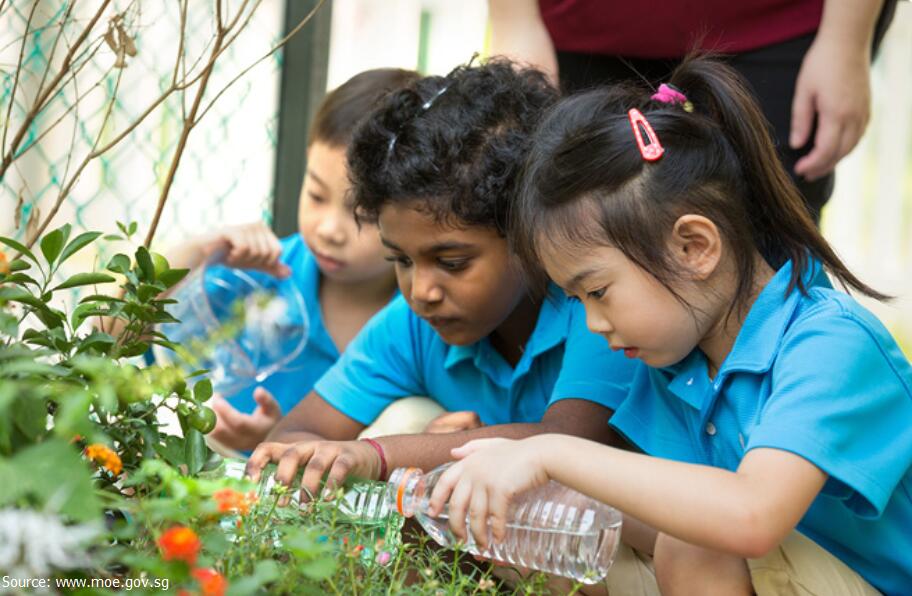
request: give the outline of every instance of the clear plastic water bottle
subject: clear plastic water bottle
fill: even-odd
[[[474,554],[526,568],[574,579],[582,583],[593,584],[603,580],[613,561],[620,542],[622,516],[617,510],[553,481],[546,485],[526,492],[514,499],[508,514],[506,537],[501,543],[489,542],[490,548],[482,550],[476,545],[470,533],[466,544],[461,547]],[[430,517],[427,513],[429,499],[440,476],[452,464],[445,464],[426,474],[415,468],[400,468],[393,471],[389,481],[388,497],[398,512],[407,517],[414,517],[439,545],[446,547],[452,546],[457,542],[449,529],[449,519],[446,509],[437,517]]]
[[[405,519],[391,505],[387,496],[388,484],[374,481],[357,481],[347,486],[342,495],[335,503],[334,524],[336,531],[332,539],[338,541],[340,546],[358,557],[365,564],[385,565],[393,560],[402,542],[400,533]],[[269,499],[277,482],[274,477],[277,467],[273,462],[265,466],[261,473],[256,492],[260,500]],[[226,458],[224,462],[224,476],[239,478],[243,477],[246,464],[246,460]],[[292,505],[299,506],[300,484],[304,469],[299,469],[289,494]],[[233,534],[234,519],[229,519],[222,527]]]

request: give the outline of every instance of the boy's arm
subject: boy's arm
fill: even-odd
[[[302,441],[325,440],[343,441],[354,439],[366,426],[347,416],[328,403],[314,391],[310,393],[280,420],[266,438],[267,441],[288,444]]]
[[[278,462],[276,480],[290,485],[300,467],[305,468],[300,486],[315,495],[321,480],[325,475],[329,486],[341,485],[348,476],[380,480],[381,463],[379,453],[368,442],[352,440],[365,426],[340,412],[313,392],[292,410],[268,438],[276,440],[259,445],[248,461],[247,473],[256,479],[264,466],[271,461]],[[428,470],[452,460],[451,450],[471,440],[495,437],[520,439],[544,433],[568,433],[596,440],[607,440],[615,438],[607,423],[612,411],[602,406],[585,400],[565,399],[554,403],[546,412],[540,423],[507,424],[487,426],[457,433],[443,434],[394,435],[375,439],[382,447],[389,472],[398,467],[417,467]]]

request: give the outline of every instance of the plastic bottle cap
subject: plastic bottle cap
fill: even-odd
[[[397,487],[396,504],[397,511],[400,515],[404,515],[403,499],[406,487],[412,475],[423,473],[419,468],[410,467],[405,470]]]

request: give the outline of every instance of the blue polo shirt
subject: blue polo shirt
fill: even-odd
[[[629,396],[612,417],[611,424],[651,456],[735,470],[747,452],[755,448],[772,448],[792,452],[815,464],[830,477],[796,528],[849,566],[879,590],[888,594],[909,594],[912,587],[912,368],[883,324],[851,297],[832,288],[814,264],[803,276],[809,285],[807,296],[796,290],[786,294],[792,268],[789,262],[779,270],[756,299],[731,350],[714,379],[708,378],[706,357],[698,349],[671,368],[638,370]]]
[[[362,424],[370,425],[392,401],[409,396],[429,396],[449,411],[474,410],[485,425],[540,421],[546,409],[554,402],[568,398],[584,399],[614,409],[626,395],[635,364],[617,353],[612,353],[604,339],[588,331],[582,306],[571,302],[560,292],[551,292],[552,297],[543,302],[533,331],[515,368],[509,365],[486,338],[466,347],[446,344],[429,324],[415,314],[401,296],[376,315],[349,346],[341,358],[315,385],[315,391],[338,410]]]
[[[320,273],[316,262],[299,233],[281,240],[282,250],[280,261],[290,268],[293,281],[303,296],[309,321],[308,341],[300,354],[279,371],[269,376],[262,382],[226,398],[238,410],[245,413],[252,413],[257,405],[253,398],[254,388],[262,386],[272,393],[281,407],[283,415],[289,411],[310,392],[314,384],[339,358],[339,352],[323,324],[318,294]]]

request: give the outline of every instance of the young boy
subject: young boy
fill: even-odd
[[[545,432],[561,432],[606,442],[614,440],[605,422],[626,393],[634,366],[586,329],[584,311],[557,291],[544,296],[531,294],[505,236],[507,213],[514,199],[518,175],[532,128],[557,95],[541,74],[501,61],[459,68],[445,77],[426,77],[387,97],[356,131],[348,154],[357,214],[363,222],[376,222],[402,294],[369,322],[342,357],[315,385],[313,391],[287,415],[250,458],[247,471],[256,478],[267,461],[278,461],[277,480],[289,484],[299,466],[305,466],[302,488],[313,493],[327,472],[329,487],[342,482],[347,475],[380,479],[397,466],[415,466],[428,469],[450,459],[449,450],[474,437],[526,437]],[[448,411],[473,410],[485,426],[462,432],[389,436],[367,441],[352,440],[390,404],[413,394],[428,396]]]

